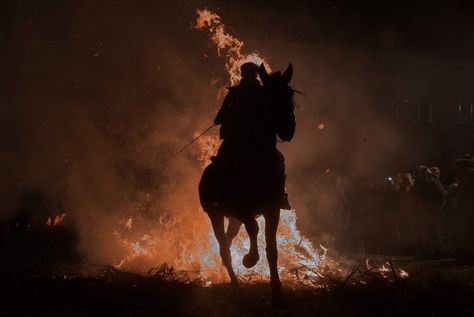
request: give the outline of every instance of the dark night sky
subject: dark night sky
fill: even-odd
[[[267,1],[134,1],[3,1],[0,6],[1,23],[0,40],[2,47],[0,54],[0,64],[2,75],[0,96],[7,96],[20,91],[19,81],[30,80],[39,84],[45,76],[51,81],[57,81],[57,86],[75,86],[81,81],[101,83],[115,76],[120,61],[133,63],[141,53],[144,45],[143,40],[135,34],[146,32],[151,36],[165,38],[178,45],[187,45],[192,50],[202,50],[200,39],[190,37],[190,26],[195,17],[195,7],[206,7],[218,11],[228,25],[233,27],[242,38],[255,39],[263,38],[312,43],[340,47],[451,59],[473,60],[474,54],[474,3],[470,1],[388,1],[368,0],[272,1],[270,6]],[[99,58],[90,60],[89,57],[110,50],[117,52],[106,60]],[[101,94],[93,90],[85,91],[76,89],[69,94],[78,93],[78,97]],[[20,73],[27,68],[31,71],[28,80]],[[130,84],[134,83],[133,74],[129,74]],[[82,73],[86,68],[90,70],[88,76]],[[249,42],[249,47],[256,47],[255,43]],[[69,67],[77,64],[81,67]]]
[[[74,1],[4,1],[1,10],[3,27],[0,32],[3,41],[19,36],[22,23],[34,23],[33,29],[56,21],[60,28],[66,27],[69,7],[84,8],[84,12],[74,12],[85,18],[89,15],[94,16],[94,12],[98,12],[102,15],[115,15],[117,10],[131,8],[144,11],[144,20],[151,19],[157,16],[154,10],[169,10],[168,21],[164,20],[159,21],[162,28],[172,36],[173,30],[167,30],[167,25],[174,25],[181,19],[189,20],[195,6],[206,6],[219,12],[228,23],[240,29],[246,26],[252,33],[259,33],[264,37],[278,37],[293,40],[315,42],[339,46],[359,47],[364,49],[379,50],[387,49],[380,41],[380,32],[396,33],[397,43],[397,50],[444,57],[470,59],[474,56],[474,3],[470,1],[411,1],[345,0],[293,1],[283,0],[270,2],[257,0],[255,1],[165,1],[160,4],[156,1],[110,1],[94,2],[80,1],[80,6],[69,5]]]
[[[254,30],[262,29],[274,36],[283,36],[295,40],[306,41],[339,46],[352,47],[373,50],[392,50],[441,57],[471,59],[474,54],[474,3],[470,1],[417,1],[333,0],[331,1],[276,1],[274,5],[270,6],[264,1],[241,1],[231,10],[226,9],[222,11],[230,15],[235,11],[244,12],[240,18]],[[387,32],[396,37],[397,44],[395,48],[384,46],[380,39],[382,32]],[[252,3],[253,10],[247,10],[239,11],[243,3]],[[222,8],[228,8],[226,2],[222,0]]]

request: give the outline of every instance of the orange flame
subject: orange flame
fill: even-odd
[[[226,68],[230,77],[230,83],[233,85],[237,84],[241,78],[240,71],[240,67],[243,63],[252,62],[258,65],[263,63],[268,71],[272,71],[266,59],[260,56],[258,51],[254,51],[248,54],[242,54],[241,51],[245,43],[232,35],[227,33],[219,15],[206,9],[197,9],[198,17],[195,26],[196,29],[206,29],[209,31],[211,40],[216,44],[218,56],[222,56],[224,50],[227,57]]]
[[[163,227],[146,233],[133,236],[132,217],[125,221],[121,229],[114,232],[115,237],[127,251],[127,255],[116,264],[117,268],[133,269],[142,266],[145,262],[149,267],[158,265],[165,255],[171,255],[169,262],[178,270],[197,273],[197,277],[206,285],[227,280],[227,274],[221,264],[218,244],[205,213],[201,213],[192,223],[183,224],[181,220],[162,216],[159,225]],[[281,210],[280,223],[277,234],[277,241],[279,252],[279,263],[282,279],[294,281],[296,275],[298,280],[304,283],[314,283],[314,279],[320,277],[322,264],[325,260],[327,249],[320,245],[318,252],[309,240],[301,234],[296,223],[296,214],[294,210]],[[253,269],[246,269],[242,264],[242,258],[249,251],[250,243],[246,232],[242,229],[232,243],[231,252],[235,271],[242,276],[253,277],[263,280],[269,280],[269,270],[265,254],[264,220],[261,216],[257,221],[261,229],[258,236],[258,247],[261,259]],[[211,156],[216,154],[220,141],[216,135],[201,137],[198,141],[200,148],[199,161],[202,168],[209,164]],[[188,235],[192,238],[181,241],[184,234]]]
[[[160,227],[145,233],[133,234],[136,229],[135,219],[130,218],[122,223],[123,227],[113,233],[115,237],[126,251],[126,256],[115,265],[119,268],[135,268],[145,261],[150,267],[166,261],[178,270],[184,270],[188,272],[196,272],[206,285],[227,280],[227,274],[221,264],[218,244],[206,215],[202,212],[198,215],[194,215],[193,222],[184,223],[177,219],[166,217],[160,218]],[[279,262],[282,278],[293,278],[296,271],[299,279],[306,280],[320,276],[318,272],[326,256],[327,249],[321,246],[317,252],[311,242],[301,234],[296,225],[296,214],[294,210],[281,210],[281,220],[277,235],[277,240],[279,251]],[[243,42],[225,31],[225,26],[217,14],[205,9],[197,9],[198,17],[195,28],[200,29],[205,29],[209,31],[211,40],[216,44],[219,57],[224,51],[227,58],[226,66],[231,84],[236,84],[240,79],[240,65],[245,62],[251,61],[257,64],[264,63],[266,68],[270,70],[268,62],[255,51],[249,54],[242,54]],[[260,260],[255,267],[249,270],[244,267],[241,262],[244,255],[248,252],[250,243],[248,238],[243,229],[234,240],[231,249],[234,268],[239,275],[257,276],[261,279],[269,279],[269,270],[265,255],[264,221],[261,216],[258,220],[261,229],[258,238],[258,245],[260,256]],[[211,162],[210,158],[217,153],[220,142],[218,135],[211,135],[198,138],[200,149],[198,160],[203,169]],[[183,241],[183,235],[190,237]]]
[[[115,238],[125,251],[125,255],[115,266],[122,269],[141,271],[165,262],[174,266],[175,269],[193,273],[202,280],[204,287],[227,280],[227,273],[221,264],[218,245],[206,214],[202,212],[194,215],[192,219],[175,219],[162,214],[156,227],[143,231],[136,218],[128,217],[114,233]],[[295,210],[281,210],[279,227],[277,233],[277,241],[279,252],[279,263],[280,275],[283,280],[318,286],[317,280],[322,274],[323,269],[329,267],[335,271],[343,272],[338,263],[326,257],[327,249],[321,245],[316,249],[310,240],[303,236],[297,227]],[[231,84],[237,84],[240,79],[240,64],[251,61],[257,64],[264,63],[266,68],[270,70],[268,62],[255,51],[246,55],[241,53],[244,42],[225,32],[225,26],[217,14],[205,9],[197,9],[198,17],[195,28],[208,30],[212,41],[216,44],[219,57],[224,50],[227,57],[226,67]],[[242,229],[232,243],[231,252],[236,273],[249,279],[256,277],[261,280],[269,280],[269,270],[265,255],[264,221],[261,217],[257,219],[260,229],[258,237],[258,247],[261,259],[253,269],[246,269],[241,263],[243,256],[248,252],[250,244],[247,234]],[[198,141],[200,151],[197,158],[202,170],[210,163],[212,156],[216,155],[221,141],[217,135],[202,136]],[[398,275],[403,278],[408,276],[407,271],[397,268]],[[376,269],[383,275],[387,273],[388,268],[384,265]]]
[[[174,218],[164,214],[151,226],[141,225],[139,214],[123,219],[113,233],[114,238],[123,251],[123,256],[117,260],[115,267],[122,269],[144,272],[163,263],[171,264],[177,271],[186,271],[190,276],[201,279],[204,286],[228,280],[227,273],[221,264],[218,245],[208,218],[204,212],[193,212],[191,218]],[[295,210],[281,210],[279,227],[277,233],[277,241],[279,253],[279,269],[282,280],[293,282],[300,282],[306,285],[319,286],[319,278],[327,268],[342,273],[344,269],[332,259],[326,256],[328,250],[323,246],[316,247],[298,230]],[[244,56],[241,52],[244,42],[225,32],[225,26],[218,15],[208,10],[198,9],[197,29],[207,28],[213,41],[217,46],[219,56],[225,49],[227,58],[226,67],[232,84],[236,84],[240,78],[240,64],[250,60],[258,64],[263,62],[269,71],[266,60],[255,52]],[[261,216],[257,220],[261,230],[258,236],[258,247],[261,259],[253,269],[246,269],[241,263],[243,256],[248,252],[250,243],[247,235],[242,229],[232,243],[231,250],[235,272],[248,280],[255,278],[262,280],[269,280],[269,270],[265,255],[264,221]],[[203,170],[211,161],[211,157],[216,154],[221,141],[217,135],[202,136],[198,141],[200,151],[197,156],[197,160]],[[396,269],[399,277],[405,277],[409,274],[401,269]],[[376,269],[382,274],[386,274],[387,267],[383,265]],[[186,205],[183,201],[182,209]],[[145,220],[149,225],[149,218]]]
[[[281,210],[280,217],[280,224],[277,233],[277,241],[279,252],[279,263],[284,269],[283,274],[288,275],[297,268],[303,273],[302,277],[315,277],[319,276],[318,271],[326,257],[327,250],[324,246],[320,245],[321,251],[318,253],[313,246],[312,242],[302,235],[297,226],[296,222],[297,218],[294,210]],[[250,247],[250,242],[246,233],[242,229],[233,241],[231,248],[231,252],[233,260],[233,266],[237,273],[242,274],[251,272],[259,274],[261,278],[269,279],[269,270],[265,255],[264,219],[261,217],[257,219],[260,229],[258,237],[258,247],[260,255],[260,260],[255,267],[249,270],[244,267],[241,262],[242,258],[248,251]],[[216,154],[220,141],[214,136],[207,136],[199,139],[201,153],[200,158],[202,166],[207,166],[210,162],[210,157]],[[215,239],[211,239],[215,242],[212,245],[214,255],[219,255],[219,248]],[[213,236],[212,228],[208,235]]]
[[[60,213],[62,214],[58,214],[53,217],[49,216],[46,222],[47,227],[48,226],[56,226],[60,224],[64,219],[66,215],[66,213]]]
[[[320,245],[322,254],[318,254],[309,240],[302,236],[296,225],[296,215],[294,210],[281,210],[281,222],[277,234],[277,239],[280,255],[280,262],[286,269],[303,268],[306,274],[318,275],[315,270],[319,268],[326,255],[327,249]],[[241,78],[240,67],[244,62],[253,62],[259,65],[263,63],[268,71],[272,71],[268,61],[256,51],[246,54],[241,54],[244,42],[226,32],[220,16],[206,9],[197,9],[198,16],[195,27],[197,29],[208,29],[211,40],[217,45],[217,52],[220,57],[225,50],[227,56],[226,69],[229,75],[231,85],[237,84]],[[233,266],[237,273],[242,274],[249,271],[241,263],[241,259],[249,251],[250,243],[247,236],[242,230],[233,242],[231,249],[233,260]],[[198,141],[201,147],[200,163],[203,168],[210,163],[210,157],[216,154],[220,141],[216,136],[205,136]],[[268,279],[269,271],[264,255],[265,244],[263,230],[259,230],[258,247],[261,255],[260,260],[251,271]],[[264,228],[264,221],[262,217],[258,218],[259,228]],[[212,244],[214,253],[218,254],[218,246],[216,242]],[[208,234],[212,236],[212,231]]]
[[[409,277],[409,273],[405,270],[399,267],[395,267],[391,262],[386,261],[380,265],[375,264],[372,264],[370,259],[368,258],[367,257],[365,263],[367,270],[371,270],[379,273],[382,277],[387,279],[394,275],[399,278],[407,278]]]

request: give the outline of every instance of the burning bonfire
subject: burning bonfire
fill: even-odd
[[[175,254],[174,258],[168,263],[177,269],[183,271],[200,279],[208,285],[215,283],[226,281],[228,276],[221,264],[221,259],[219,253],[219,247],[208,219],[203,211],[200,216],[194,221],[191,228],[184,229],[179,219],[164,216],[159,219],[158,228],[140,236],[136,239],[129,239],[127,233],[133,232],[134,226],[134,217],[129,218],[121,224],[121,230],[115,231],[115,235],[118,240],[128,251],[127,256],[118,263],[115,267],[126,269],[138,269],[148,262],[149,268],[161,264],[154,261],[164,254]],[[327,249],[321,244],[317,250],[309,239],[303,236],[296,224],[296,214],[294,210],[281,210],[280,223],[277,236],[277,240],[279,251],[279,265],[282,279],[307,283],[315,283],[317,278],[321,277],[325,263]],[[233,242],[231,249],[233,265],[237,274],[248,280],[267,280],[270,276],[269,268],[263,255],[256,266],[251,269],[246,269],[242,264],[242,257],[249,252],[250,242],[245,231],[241,230]],[[198,161],[203,169],[210,162],[210,157],[216,154],[220,141],[218,136],[212,135],[199,139],[200,153]],[[258,237],[259,253],[265,254],[265,243],[264,230],[260,230]],[[187,231],[193,239],[182,241],[181,236],[183,229]],[[260,228],[264,228],[264,220],[262,216],[258,220]]]
[[[206,285],[227,281],[227,274],[221,263],[218,244],[207,216],[204,212],[194,212],[192,223],[165,214],[160,216],[156,223],[148,226],[144,232],[142,224],[136,225],[143,221],[136,216],[131,216],[123,220],[114,232],[114,236],[126,255],[115,264],[115,268],[144,272],[165,262],[176,269],[200,280]],[[282,280],[316,286],[326,270],[341,270],[335,262],[327,257],[328,249],[321,245],[316,246],[298,230],[295,210],[281,210],[280,222],[277,234],[277,241],[279,253],[279,267]],[[220,16],[206,9],[198,9],[195,29],[208,31],[212,42],[216,45],[218,55],[226,57],[226,69],[229,75],[229,82],[234,86],[240,79],[240,65],[249,61],[259,64],[264,63],[268,71],[271,69],[268,61],[256,51],[247,54],[241,53],[245,43],[227,32]],[[250,242],[245,232],[242,229],[233,242],[231,249],[234,270],[244,280],[268,280],[270,276],[269,268],[266,262],[264,230],[260,230],[258,237],[260,260],[252,269],[246,269],[242,264],[242,257],[249,252]],[[203,170],[210,162],[210,157],[216,154],[220,141],[217,135],[202,136],[198,141],[199,151],[196,160]],[[264,229],[264,221],[261,216],[258,220],[259,227]],[[398,271],[399,276],[404,277],[406,272]],[[388,270],[384,265],[380,272]],[[218,99],[223,95],[218,92]]]

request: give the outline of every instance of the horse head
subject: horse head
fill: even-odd
[[[289,84],[292,78],[293,72],[293,67],[291,62],[283,73],[279,71],[270,74],[266,71],[265,67],[262,63],[259,68],[259,76],[264,88],[265,94],[265,98],[271,107],[276,108],[276,128],[278,137],[284,141],[289,141],[293,138],[295,129],[294,102],[294,95],[295,91]]]

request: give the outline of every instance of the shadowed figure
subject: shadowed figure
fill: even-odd
[[[466,251],[471,254],[474,254],[474,246],[472,242],[474,238],[474,233],[472,229],[474,225],[474,156],[470,154],[464,154],[457,158],[450,161],[452,167],[458,180],[458,187],[455,194],[457,202],[455,210],[451,216],[457,220],[455,221],[456,225],[455,239],[463,251]]]
[[[252,63],[244,63],[241,68],[242,80],[238,85],[231,87],[215,120],[215,124],[221,125],[220,136],[223,141],[217,155],[212,158],[212,163],[204,170],[199,187],[200,200],[203,208],[209,215],[215,235],[220,247],[220,253],[233,285],[237,287],[238,281],[232,267],[230,248],[233,239],[238,233],[243,222],[250,239],[250,249],[243,259],[243,265],[249,269],[259,261],[257,238],[259,227],[255,217],[263,215],[265,222],[266,253],[271,275],[271,285],[273,301],[277,304],[281,303],[282,295],[277,266],[277,246],[276,235],[281,208],[289,209],[285,188],[285,173],[284,158],[276,148],[277,138],[283,141],[289,141],[293,138],[295,127],[294,105],[293,100],[294,91],[289,85],[293,71],[291,63],[283,74],[279,72],[268,74],[263,64],[259,67]],[[224,224],[224,217],[229,217],[229,224],[226,232]],[[256,79],[259,73],[262,84]]]
[[[441,244],[440,225],[441,213],[444,207],[446,193],[440,179],[440,169],[435,167],[418,166],[414,173],[414,177],[413,192],[417,218],[418,232],[419,238],[418,242],[420,250],[422,256],[434,256],[441,251]]]

